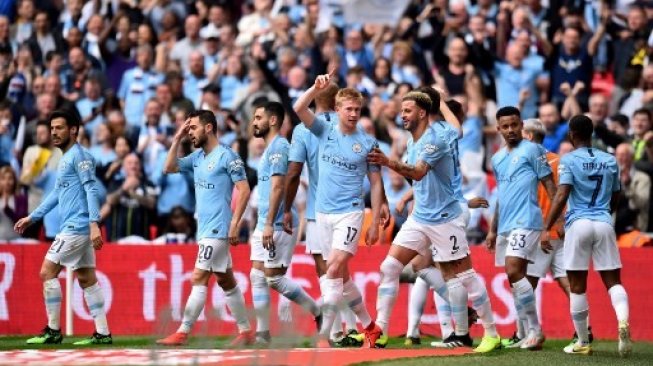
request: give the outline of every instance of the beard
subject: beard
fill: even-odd
[[[259,128],[254,128],[253,135],[258,138],[260,138],[265,137],[268,133],[270,129],[269,127],[265,129]]]

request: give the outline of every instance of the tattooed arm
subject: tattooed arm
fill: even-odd
[[[368,163],[386,166],[405,177],[416,181],[420,181],[427,174],[430,167],[425,161],[418,161],[416,165],[410,165],[387,157],[378,147],[368,154]]]

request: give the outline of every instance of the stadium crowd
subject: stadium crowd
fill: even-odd
[[[105,199],[101,211],[107,240],[114,242],[188,243],[194,241],[194,204],[192,176],[161,174],[173,135],[191,110],[204,109],[214,112],[218,120],[220,142],[237,150],[246,162],[250,187],[257,186],[256,167],[266,144],[252,135],[253,106],[265,100],[282,102],[288,114],[282,133],[290,137],[292,126],[300,123],[291,106],[319,75],[334,69],[339,85],[357,88],[367,98],[359,126],[377,139],[385,153],[398,159],[404,154],[409,135],[402,129],[399,107],[402,96],[418,86],[433,85],[465,115],[460,150],[465,197],[488,197],[490,209],[474,211],[468,236],[480,243],[491,214],[495,186],[488,158],[503,144],[493,115],[502,106],[519,106],[523,118],[539,118],[548,131],[543,146],[563,156],[573,148],[567,140],[568,118],[585,112],[594,122],[596,146],[615,154],[621,169],[622,199],[616,214],[617,234],[653,231],[650,201],[653,175],[653,32],[653,2],[626,0],[601,1],[581,0],[412,0],[396,26],[347,22],[338,5],[329,7],[314,0],[4,0],[0,5],[0,193],[0,241],[53,238],[60,227],[56,210],[20,237],[13,230],[14,223],[36,207],[53,188],[61,152],[52,145],[47,117],[53,110],[64,109],[79,116],[84,126],[79,140],[95,156]],[[402,199],[410,184],[401,176],[388,170],[382,175],[396,231],[406,219],[408,209]],[[246,242],[256,222],[256,194],[252,195],[241,237]],[[302,213],[305,194],[299,192],[296,203]],[[187,140],[180,152],[185,156],[193,149]]]

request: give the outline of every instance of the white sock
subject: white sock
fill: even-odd
[[[520,305],[514,288],[512,288],[512,292],[515,308],[517,314],[517,318],[515,323],[516,327],[516,334],[517,338],[522,339],[527,336],[528,328],[527,319],[524,313],[522,306]]]
[[[432,289],[438,293],[442,298],[447,299],[449,297],[448,293],[447,284],[444,279],[440,270],[432,266],[419,270],[417,273],[418,277],[425,281],[429,286]]]
[[[448,298],[443,298],[438,292],[434,292],[434,301],[436,306],[438,318],[440,324],[441,334],[443,339],[447,338],[450,335],[454,332],[454,329],[451,321],[452,319],[452,310]]]
[[[399,260],[391,256],[387,256],[383,261],[380,267],[381,277],[378,289],[377,302],[376,307],[377,313],[376,324],[380,327],[384,334],[388,334],[388,323],[398,294],[399,286],[399,278],[404,266]]]
[[[204,307],[207,296],[207,286],[199,285],[193,285],[191,291],[191,292],[187,301],[184,312],[182,322],[178,330],[181,333],[189,333]]]
[[[49,328],[55,330],[60,330],[60,315],[62,299],[62,292],[59,280],[56,278],[43,282],[43,292],[45,305]]]
[[[269,325],[270,291],[263,271],[253,268],[250,270],[250,280],[252,291],[252,296],[256,320],[257,320],[256,329],[257,332],[264,332],[269,331]]]
[[[455,334],[459,336],[465,335],[469,333],[469,329],[467,307],[468,296],[467,291],[463,285],[460,278],[455,277],[447,281],[447,285],[449,294],[449,301],[452,311],[455,324]]]
[[[84,297],[90,313],[93,317],[96,328],[96,332],[103,335],[109,335],[110,333],[107,321],[106,314],[104,307],[104,296],[102,290],[97,282],[95,284],[84,289]]]
[[[619,284],[611,287],[608,292],[610,296],[613,307],[616,313],[617,319],[619,322],[624,321],[628,322],[629,316],[629,309],[628,296],[623,286]]]
[[[408,326],[406,334],[406,337],[420,337],[419,327],[429,289],[429,285],[422,279],[418,277],[411,288],[410,292],[408,308]]]
[[[351,309],[345,301],[343,308],[340,308],[340,315],[342,319],[345,323],[345,327],[346,331],[352,330],[357,330],[357,322],[356,315]]]
[[[287,277],[286,276],[278,275],[279,276],[267,277],[266,279],[269,287],[275,290],[292,302],[294,302],[309,312],[315,317],[319,315],[320,311],[314,299],[308,295],[302,287]]]
[[[322,327],[320,331],[320,336],[327,338],[329,336],[335,319],[335,315],[338,310],[338,304],[343,300],[343,280],[339,278],[332,279],[328,278],[323,281],[323,286],[322,290],[323,294],[324,302],[322,313]]]
[[[251,330],[251,328],[247,313],[244,297],[238,285],[237,285],[232,289],[225,292],[227,306],[236,320],[237,325],[240,334],[241,333]]]
[[[528,322],[528,331],[534,331],[537,333],[541,333],[541,328],[538,317],[535,296],[532,286],[526,277],[525,277],[513,284],[513,286],[517,299]]]
[[[344,301],[344,297],[343,299],[338,306],[338,311],[335,312],[333,325],[331,329],[330,335],[330,339],[334,340],[338,338],[338,336],[342,334],[343,330],[342,327],[342,323],[341,312],[343,308],[344,307],[342,306],[347,307],[345,302]]]
[[[478,277],[477,273],[472,269],[457,275],[462,281],[468,293],[468,297],[482,322],[485,332],[485,336],[494,337],[498,336],[489,297],[485,286]]]
[[[343,286],[343,296],[349,307],[358,318],[362,325],[364,329],[368,328],[371,325],[372,321],[368,311],[363,301],[362,296],[359,290],[353,281],[350,278]]]
[[[570,293],[570,308],[571,316],[578,338],[579,343],[585,345],[589,344],[589,338],[588,325],[587,321],[589,312],[589,307],[586,294],[580,294]]]

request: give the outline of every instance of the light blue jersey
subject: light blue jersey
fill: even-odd
[[[286,138],[277,135],[265,149],[259,162],[257,173],[258,177],[258,217],[256,229],[263,230],[268,216],[272,181],[272,176],[286,176],[288,169],[288,158],[290,145]],[[283,230],[283,218],[284,206],[283,197],[281,197],[279,207],[273,222],[273,227],[275,231],[279,231]],[[293,207],[292,211],[293,219],[293,227],[297,227],[297,216]]]
[[[518,145],[510,151],[505,146],[492,157],[492,165],[496,177],[498,193],[499,215],[498,234],[506,234],[515,229],[543,230],[543,221],[538,201],[538,182],[552,173],[551,169],[546,158],[546,151],[542,146],[523,139]]]
[[[459,141],[459,131],[446,121],[437,121],[431,125],[439,134],[443,135],[444,139],[448,141],[451,153],[454,160],[454,173],[452,183],[454,191],[454,196],[457,201],[465,204],[468,204],[462,193],[462,174],[460,170],[459,147],[458,149]]]
[[[565,226],[569,226],[576,220],[581,218],[613,224],[610,210],[610,205],[612,194],[621,190],[619,169],[615,157],[598,149],[582,147],[562,157],[559,166],[559,185],[568,185],[572,187],[568,201]]]
[[[408,142],[407,151],[407,163],[414,166],[421,160],[430,166],[428,171],[421,181],[413,181],[414,198],[415,202],[412,217],[418,222],[429,225],[446,223],[458,217],[462,212],[459,204],[454,195],[454,189],[453,180],[456,169],[450,143],[443,134],[438,133],[433,126],[427,128],[416,143],[411,136]]]
[[[301,163],[305,164],[308,170],[309,182],[309,187],[305,217],[309,220],[316,220],[315,209],[315,205],[318,177],[319,172],[318,167],[319,139],[308,130],[304,124],[299,124],[294,128],[289,154],[289,161]],[[328,123],[338,123],[339,119],[335,112],[327,112],[321,115]]]
[[[316,211],[321,213],[334,214],[361,211],[365,209],[363,194],[363,182],[368,172],[380,172],[379,165],[368,165],[367,156],[378,144],[374,138],[366,134],[358,128],[350,135],[343,134],[340,130],[339,123],[328,123],[322,116],[317,116],[309,130],[319,139],[319,152],[318,161],[319,179],[317,185]]]
[[[140,126],[142,121],[146,104],[149,99],[155,96],[155,90],[158,85],[164,82],[164,76],[152,70],[144,71],[139,66],[126,71],[123,75],[117,95],[125,103],[124,112],[127,123],[131,126]]]
[[[228,237],[230,223],[232,219],[231,202],[232,194],[235,183],[247,179],[243,161],[234,151],[219,144],[207,156],[201,148],[187,156],[177,160],[179,168],[181,173],[191,173],[194,180],[198,226],[197,239],[213,238],[224,239]]]
[[[58,165],[57,176],[54,189],[34,211],[30,216],[33,221],[38,221],[58,204],[59,214],[61,221],[60,234],[87,235],[90,233],[89,223],[100,221],[100,191],[95,173],[95,162],[89,152],[78,144],[74,144],[62,157]]]

